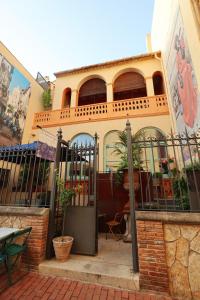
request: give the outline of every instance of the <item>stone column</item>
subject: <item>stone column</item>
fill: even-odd
[[[146,80],[146,84],[147,96],[150,96],[148,97],[153,96],[156,95],[154,93],[153,80],[151,76],[150,77],[146,77],[145,80]]]
[[[73,91],[72,89],[71,98],[71,102],[70,107],[76,107],[78,104],[78,91],[79,90],[75,89]]]
[[[108,83],[106,84],[107,90],[107,102],[113,102],[113,84],[112,83]]]

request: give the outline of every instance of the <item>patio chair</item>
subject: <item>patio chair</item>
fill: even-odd
[[[108,231],[106,233],[106,240],[107,238],[107,234],[110,233],[111,233],[112,236],[118,240],[120,239],[118,238],[117,237],[117,233],[120,234],[122,234],[121,229],[120,227],[124,218],[124,214],[122,213],[117,212],[114,217],[115,218],[111,220],[107,222],[106,223],[107,227],[108,225]]]
[[[32,229],[32,227],[28,227],[26,228],[12,233],[11,238],[8,239],[5,244],[4,254],[6,257],[6,266],[8,274],[8,280],[10,286],[12,283],[12,272],[17,263],[21,257],[23,253],[27,252],[27,241],[29,236]],[[29,263],[27,262],[28,271],[29,269]],[[28,256],[27,259],[28,261]]]
[[[1,238],[0,245],[0,265],[4,264],[5,270],[7,270],[7,262],[6,247],[7,243],[9,243],[12,239],[12,233],[8,235],[4,238]],[[10,272],[6,272],[8,273],[8,278],[7,280],[9,284],[11,280],[10,273]],[[2,288],[0,291],[1,292],[2,292]],[[0,274],[1,275],[3,275],[3,273]]]

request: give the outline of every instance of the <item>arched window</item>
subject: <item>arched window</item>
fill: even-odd
[[[167,151],[165,141],[165,135],[158,128],[154,127],[145,127],[140,130],[136,133],[136,137],[138,137],[138,139],[142,141],[141,147],[142,151],[142,155],[141,153],[144,169],[146,169],[151,170],[152,174],[154,172],[159,172],[160,170],[160,161],[167,158]],[[151,139],[156,141],[154,147],[152,141],[151,143]],[[143,143],[144,140],[144,145]]]
[[[117,78],[114,83],[114,100],[119,100],[143,97],[147,96],[146,88],[146,84],[143,76],[136,72],[131,71],[133,72],[128,72],[124,73]]]
[[[91,175],[92,171],[93,172],[92,168],[94,156],[88,154],[90,153],[91,154],[91,152],[85,151],[86,147],[90,150],[90,145],[94,145],[95,140],[94,139],[90,134],[85,133],[81,133],[72,138],[71,141],[72,148],[73,150],[73,146],[77,146],[81,150],[77,153],[79,154],[79,158],[77,158],[77,162],[75,163],[68,163],[69,167],[69,174],[79,176],[85,180],[87,176]]]
[[[120,163],[120,160],[119,155],[114,152],[116,143],[119,142],[119,138],[118,134],[119,132],[118,130],[114,130],[107,133],[104,138],[104,169],[105,171],[116,170]]]
[[[153,78],[154,94],[156,95],[160,95],[165,93],[164,88],[163,78],[161,72],[156,72],[155,74],[154,72]]]
[[[70,88],[66,88],[63,92],[62,103],[62,108],[68,108],[70,107],[71,99],[71,90]]]
[[[106,85],[104,80],[98,78],[94,78],[85,82],[81,87],[79,91],[79,93],[78,106],[94,104],[105,102],[106,102],[107,97],[106,96]]]
[[[86,133],[81,133],[77,135],[73,138],[72,137],[71,144],[74,145],[76,143],[79,147],[82,143],[83,146],[91,144],[94,145],[94,136],[93,138],[90,134]]]

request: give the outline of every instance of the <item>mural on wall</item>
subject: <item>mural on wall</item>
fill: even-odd
[[[31,93],[30,82],[13,66],[6,60],[4,56],[0,54],[0,145],[6,145],[17,144],[21,143],[22,136],[27,112],[29,98]]]
[[[171,95],[178,133],[183,133],[186,129],[189,133],[196,132],[200,127],[200,96],[197,85],[197,82],[194,71],[191,57],[187,42],[182,19],[179,8],[175,20],[174,24],[172,26],[172,33],[170,37],[168,52],[167,57],[167,69]]]

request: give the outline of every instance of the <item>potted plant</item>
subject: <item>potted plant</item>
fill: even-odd
[[[123,181],[123,187],[127,190],[129,189],[128,168],[128,159],[127,138],[127,134],[125,130],[123,131],[119,131],[118,136],[119,137],[119,141],[115,143],[115,148],[113,152],[120,156],[120,164],[118,165],[117,172],[117,179],[118,183]],[[133,159],[134,177],[134,188],[136,192],[139,189],[140,185],[140,179],[139,172],[141,169],[141,163],[142,165],[141,156],[141,150],[140,146],[136,142],[139,137],[139,136],[132,135],[132,155]]]
[[[68,258],[70,253],[74,238],[70,236],[65,236],[63,235],[64,229],[65,210],[66,210],[69,205],[70,205],[73,198],[76,194],[76,192],[74,188],[66,188],[65,182],[58,176],[56,178],[57,188],[59,200],[61,202],[64,216],[63,220],[62,229],[62,236],[57,237],[53,239],[53,243],[56,259],[60,261],[66,261]]]

